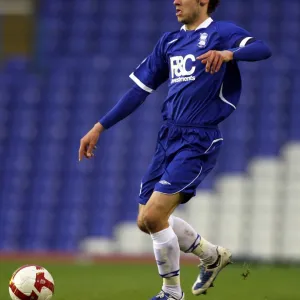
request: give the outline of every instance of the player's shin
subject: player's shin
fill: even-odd
[[[188,253],[192,253],[199,257],[203,263],[208,265],[214,263],[217,259],[218,255],[217,254],[217,247],[204,239],[204,238],[200,236],[192,226],[182,219],[174,216],[169,217],[169,223],[172,228],[177,236],[181,252],[182,251]]]
[[[153,241],[153,245],[155,257],[157,263],[158,269],[160,275],[163,279],[163,291],[172,295],[175,299],[179,299],[182,297],[182,293],[180,283],[180,250],[177,237],[172,228],[173,227],[168,227],[168,228],[156,233],[152,234],[151,235]]]

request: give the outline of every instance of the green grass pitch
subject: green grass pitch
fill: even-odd
[[[129,300],[148,300],[160,290],[161,282],[155,265],[147,264],[142,264],[126,262],[122,263],[111,263],[107,262],[94,264],[53,262],[41,261],[37,261],[33,263],[43,266],[48,269],[53,276],[55,281],[55,295],[53,300],[111,300],[116,299]],[[185,291],[187,300],[193,299],[216,300],[300,300],[300,267],[256,265],[250,265],[250,275],[244,280],[241,274],[246,271],[242,264],[233,264],[226,268],[220,275],[215,283],[215,287],[210,289],[206,296],[195,297],[190,293],[191,286],[197,274],[197,267],[190,265],[183,265],[181,271],[182,284]],[[0,300],[9,300],[8,289],[8,283],[13,271],[23,264],[29,263],[25,261],[2,261],[0,263]]]

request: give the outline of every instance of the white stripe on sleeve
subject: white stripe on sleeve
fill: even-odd
[[[239,47],[245,47],[248,41],[254,37],[248,37],[244,39],[243,39],[240,44]]]
[[[140,88],[149,93],[152,93],[153,91],[154,90],[150,88],[140,81],[134,74],[133,72],[129,77],[137,84]]]

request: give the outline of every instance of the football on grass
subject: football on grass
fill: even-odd
[[[54,293],[54,282],[53,278],[49,272],[44,268],[40,266],[30,265],[26,265],[21,267],[13,273],[12,277],[9,284],[9,293],[12,300],[50,300]]]

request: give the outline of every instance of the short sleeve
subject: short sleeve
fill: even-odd
[[[223,43],[224,48],[227,49],[242,47],[245,47],[248,41],[252,39],[253,39],[253,37],[249,32],[242,28],[232,23],[226,22],[219,22],[219,32],[221,36]]]
[[[167,80],[169,76],[168,65],[165,55],[164,50],[164,44],[165,38],[167,34],[165,34],[158,42],[155,47],[153,51],[137,68],[130,76],[130,77],[139,87],[148,92],[151,93]]]

